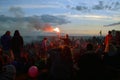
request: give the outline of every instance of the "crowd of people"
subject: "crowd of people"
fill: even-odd
[[[120,53],[120,34],[118,31],[114,37],[109,30],[108,34],[103,38],[99,37],[93,37],[89,39],[77,38],[77,39],[73,37],[72,40],[67,33],[64,37],[60,37],[56,39],[54,39],[48,40],[50,39],[46,37],[41,41],[35,42],[24,45],[24,40],[20,33],[17,29],[12,37],[10,31],[6,31],[6,32],[0,39],[1,46],[0,47],[0,80],[18,80],[18,76],[23,74],[27,74],[25,77],[24,75],[24,80],[90,80],[88,79],[97,80],[104,80],[108,79],[111,80],[115,80],[120,79]],[[30,68],[34,66],[36,66],[37,70],[38,70],[36,76],[32,77],[34,76],[29,75],[33,73],[35,74],[34,70],[30,73]]]

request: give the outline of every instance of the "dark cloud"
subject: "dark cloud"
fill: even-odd
[[[34,30],[48,31],[48,32],[52,30],[53,26],[65,24],[69,23],[70,22],[66,20],[65,17],[60,16],[46,15],[36,16],[22,17],[21,18],[15,17],[10,17],[2,15],[0,15],[0,23],[3,23],[1,24],[0,25],[1,29],[8,30],[9,29],[13,30],[17,29],[24,30],[24,31],[28,29],[28,30],[31,29],[31,30],[36,29]]]
[[[58,25],[69,23],[70,22],[66,20],[65,17],[59,16],[46,15],[42,15],[41,18],[41,20],[45,23],[52,23]]]
[[[85,6],[76,6],[76,9],[79,10],[86,10],[89,9]]]
[[[6,30],[10,29],[12,30],[19,29],[23,31],[28,30],[39,30],[46,31],[50,31],[52,30],[52,26],[60,25],[65,24],[67,24],[69,21],[66,20],[65,17],[59,16],[48,15],[34,16],[24,17],[24,10],[23,12],[22,8],[18,7],[13,7],[15,6],[11,7],[10,7],[8,11],[10,12],[9,16],[0,15],[0,21],[1,25],[0,23],[1,30],[5,30],[6,28]]]
[[[52,26],[60,25],[69,23],[69,21],[67,21],[64,17],[60,16],[46,15],[43,15],[39,16],[33,16],[31,20],[30,21],[31,26],[37,30],[40,30],[50,32],[54,29],[53,28]]]
[[[92,9],[99,10],[105,9],[104,8],[104,2],[103,1],[99,1],[98,4],[93,6]]]
[[[113,10],[120,10],[120,2],[115,2],[114,5]]]
[[[31,20],[29,22],[29,26],[30,26],[36,30],[46,31],[47,32],[51,32],[53,28],[51,24],[50,25],[50,21],[49,24],[47,20],[46,23],[44,19],[43,21],[40,16],[33,16]]]
[[[120,10],[120,2],[118,1],[111,2],[113,1],[108,2],[102,1],[98,1],[98,3],[93,5],[91,4],[93,6],[90,6],[84,3],[83,5],[82,3],[74,7],[72,7],[68,5],[65,7],[73,9],[80,11],[84,11],[97,10],[112,10],[110,11],[115,10],[117,10],[115,11]]]

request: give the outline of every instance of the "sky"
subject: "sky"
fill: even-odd
[[[50,32],[46,29],[49,28],[53,28],[57,27],[60,28],[62,34],[63,33],[73,35],[95,35],[99,35],[99,32],[102,31],[102,35],[106,35],[109,30],[120,30],[120,0],[0,0],[0,35],[4,34],[7,30],[10,30],[13,35],[14,31],[14,30],[18,29],[22,35],[51,35],[49,34],[53,32]]]

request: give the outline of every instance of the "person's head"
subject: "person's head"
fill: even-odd
[[[67,39],[69,37],[67,33],[66,36]]]
[[[10,31],[6,31],[5,35],[10,35]]]
[[[44,40],[47,41],[47,38],[45,36]]]
[[[20,36],[19,30],[15,30],[14,35],[15,36]]]
[[[108,31],[108,34],[111,34],[111,31]]]

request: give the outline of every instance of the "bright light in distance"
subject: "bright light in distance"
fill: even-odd
[[[59,28],[55,28],[52,30],[59,33],[60,31],[60,29]]]

